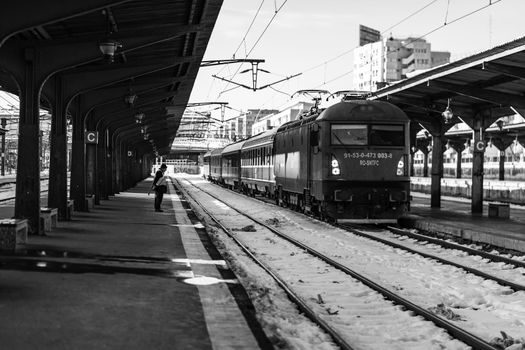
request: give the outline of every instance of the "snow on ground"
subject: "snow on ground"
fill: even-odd
[[[383,230],[379,232],[365,232],[368,234],[400,244],[408,248],[438,257],[470,267],[491,275],[500,278],[525,286],[525,268],[521,267],[516,268],[503,262],[492,262],[487,259],[480,256],[469,255],[468,253],[458,249],[448,249],[436,244],[421,241],[404,236],[400,236],[389,231]]]
[[[243,252],[233,240],[213,225],[207,225],[207,229],[214,244],[228,262],[231,268],[246,290],[256,310],[256,315],[267,335],[277,349],[318,350],[334,350],[338,348],[327,334],[300,312],[274,280],[261,268],[254,264],[252,260]]]
[[[515,292],[492,281],[485,280],[459,269],[363,238],[297,213],[257,201],[210,184],[197,177],[191,177],[192,181],[220,196],[220,198],[262,220],[270,220],[276,224],[280,230],[314,247],[353,269],[421,306],[427,308],[442,308],[449,311],[456,317],[452,322],[488,341],[497,336],[503,331],[515,338],[525,337],[525,292]],[[253,280],[252,284],[256,286],[267,285],[267,281],[258,281],[259,275],[245,272]],[[232,253],[234,247],[227,247],[226,251]]]

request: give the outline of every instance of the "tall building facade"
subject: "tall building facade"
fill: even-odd
[[[252,131],[253,131],[253,124],[258,120],[263,119],[267,116],[278,112],[278,110],[270,109],[249,109],[246,114],[242,116],[237,119],[237,134],[239,138],[243,139],[248,138],[254,135]]]
[[[354,52],[353,88],[356,90],[369,91],[374,91],[389,83],[401,80],[415,74],[419,71],[426,70],[450,62],[450,53],[431,51],[431,44],[425,40],[420,38],[407,38],[403,39],[389,38],[384,38],[379,41],[363,45],[357,48]]]
[[[309,111],[315,104],[308,102],[293,102],[286,106],[280,111],[274,111],[274,113],[259,118],[253,123],[252,130],[252,134],[256,135],[267,130],[277,127],[287,122],[297,119],[301,113]]]

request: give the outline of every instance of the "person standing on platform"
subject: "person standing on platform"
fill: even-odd
[[[159,170],[156,172],[151,189],[155,192],[155,196],[154,207],[156,212],[164,212],[161,208],[161,204],[163,199],[163,195],[167,192],[167,176],[164,175],[167,169],[167,164],[162,164]]]

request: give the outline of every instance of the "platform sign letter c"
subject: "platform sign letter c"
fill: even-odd
[[[480,140],[476,142],[476,150],[479,152],[483,152],[485,149],[485,144],[483,140]]]
[[[97,144],[98,142],[98,132],[94,131],[86,131],[85,134],[85,143],[88,144]]]

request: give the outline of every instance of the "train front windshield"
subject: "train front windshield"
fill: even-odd
[[[370,145],[371,146],[393,146],[395,147],[404,146],[405,142],[404,129],[404,125],[377,125],[355,124],[331,124],[331,144],[337,146],[337,145],[354,146]]]

